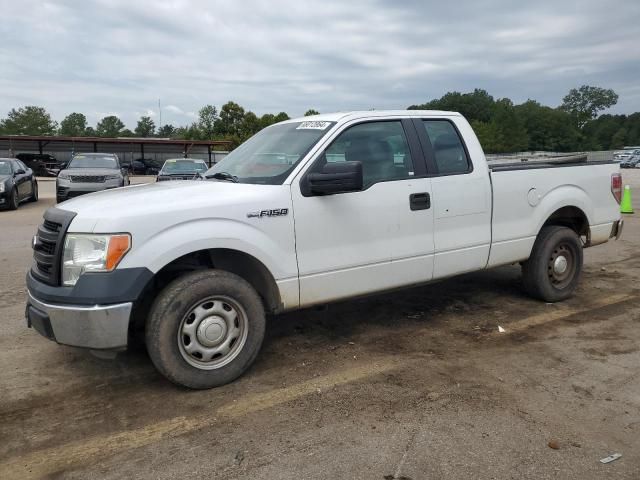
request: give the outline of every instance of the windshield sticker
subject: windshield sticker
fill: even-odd
[[[298,129],[296,130],[303,129],[324,130],[330,126],[332,122],[324,121],[306,121],[302,122],[296,129]]]

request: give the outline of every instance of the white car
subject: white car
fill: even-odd
[[[524,288],[534,297],[547,302],[563,301],[574,293],[582,269],[584,249],[618,237],[623,229],[619,208],[622,184],[617,162],[488,164],[471,126],[459,113],[437,111],[372,111],[323,115],[285,121],[262,130],[205,173],[208,182],[163,182],[129,187],[72,200],[46,211],[34,241],[34,265],[27,277],[28,298],[27,323],[43,335],[59,343],[109,353],[124,349],[137,331],[143,331],[149,355],[159,371],[171,381],[192,388],[209,388],[230,382],[247,370],[258,354],[265,331],[265,315],[428,282],[458,274],[521,262]]]

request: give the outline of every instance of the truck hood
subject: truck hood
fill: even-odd
[[[175,223],[205,218],[217,218],[246,219],[249,212],[269,208],[288,208],[290,200],[288,185],[255,185],[216,181],[173,181],[136,185],[84,195],[61,203],[58,208],[77,213],[69,231],[84,232],[100,232],[131,231],[138,222],[153,218],[156,225],[160,225],[166,222]],[[285,198],[289,200],[286,204],[282,204]],[[284,189],[288,193],[283,196]]]

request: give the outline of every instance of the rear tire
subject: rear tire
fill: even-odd
[[[535,242],[530,258],[522,264],[523,284],[528,294],[538,299],[548,302],[558,302],[571,297],[577,287],[583,264],[583,249],[579,236],[570,228],[559,226],[546,226],[541,230]]]
[[[38,185],[36,181],[35,180],[32,184],[32,194],[30,198],[29,197],[29,202],[37,202],[38,200]]]
[[[207,270],[187,274],[175,280],[162,290],[154,302],[146,322],[145,341],[150,358],[160,373],[173,383],[193,389],[206,389],[227,384],[243,374],[255,360],[263,341],[266,323],[264,307],[258,294],[249,283],[237,275],[222,270]]]

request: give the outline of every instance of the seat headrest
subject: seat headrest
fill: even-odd
[[[452,148],[458,148],[461,146],[459,138],[454,134],[449,133],[445,134],[442,134],[437,137],[434,142],[433,146],[435,150],[447,149]]]

